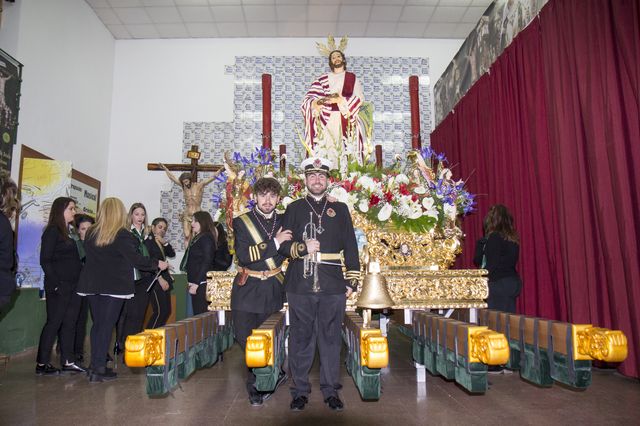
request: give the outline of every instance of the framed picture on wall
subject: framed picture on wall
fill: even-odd
[[[16,142],[18,122],[18,118],[20,95],[20,90],[22,79],[22,64],[0,48],[0,170],[4,170],[10,173],[11,169],[13,146]]]

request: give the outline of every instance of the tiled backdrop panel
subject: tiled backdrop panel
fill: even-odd
[[[300,142],[295,127],[303,134],[303,125],[300,110],[300,104],[311,82],[328,69],[327,59],[322,57],[281,57],[241,56],[236,58],[235,65],[226,67],[226,73],[235,76],[234,101],[234,121],[230,123],[202,122],[184,122],[182,152],[185,163],[187,150],[193,145],[198,145],[202,154],[200,162],[206,164],[221,164],[224,152],[238,151],[246,155],[262,143],[262,96],[261,77],[265,72],[272,75],[272,144],[277,154],[279,144],[287,145],[288,160],[289,164],[298,164],[304,156],[304,148]],[[362,83],[366,100],[374,104],[374,144],[383,145],[384,163],[391,163],[395,154],[402,154],[411,147],[411,126],[408,78],[412,75],[420,76],[420,103],[422,144],[428,146],[431,126],[432,101],[429,92],[429,71],[428,58],[412,57],[391,58],[385,57],[347,57],[348,69],[356,74]],[[161,214],[170,220],[169,238],[180,249],[182,244],[182,233],[179,215],[184,205],[181,188],[174,184],[170,191],[161,191]],[[213,184],[206,188],[203,199],[203,209],[213,213],[212,195],[220,189]],[[200,174],[199,179],[207,178],[208,174]]]

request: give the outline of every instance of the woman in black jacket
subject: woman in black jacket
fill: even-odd
[[[134,269],[152,272],[158,269],[165,270],[169,265],[165,262],[145,257],[138,252],[138,242],[127,228],[127,214],[124,206],[118,198],[107,198],[102,203],[98,212],[96,224],[89,229],[85,241],[86,262],[80,276],[78,287],[78,293],[88,298],[93,324],[90,335],[91,347],[91,373],[89,379],[92,383],[115,379],[118,375],[106,367],[108,349],[114,327],[125,300],[134,297]]]
[[[0,172],[0,314],[10,302],[12,295],[16,287],[15,271],[16,273],[16,264],[14,240],[14,235],[11,223],[20,206],[17,196],[17,187],[15,183],[6,172]]]
[[[150,302],[153,312],[147,324],[146,328],[151,329],[164,326],[166,323],[171,313],[171,291],[173,288],[173,278],[167,269],[157,278],[150,291]],[[145,242],[150,257],[160,260],[164,260],[175,257],[175,251],[169,242],[165,240],[168,223],[166,219],[160,217],[154,219],[152,222],[151,232]]]
[[[73,349],[76,323],[81,303],[80,297],[75,293],[82,264],[81,260],[82,248],[78,247],[79,239],[73,225],[75,212],[75,201],[68,197],[60,197],[55,199],[51,207],[48,224],[44,230],[41,240],[40,263],[44,273],[44,286],[46,297],[47,319],[40,336],[35,373],[39,375],[49,375],[58,374],[59,370],[51,365],[50,361],[52,348],[59,331],[63,372],[85,372],[84,367],[75,364],[75,357]]]
[[[484,221],[485,236],[477,242],[474,262],[477,266],[489,270],[489,296],[487,300],[488,308],[513,313],[516,309],[516,299],[520,294],[522,283],[516,268],[519,257],[519,238],[514,226],[513,219],[507,208],[503,205],[498,204],[491,207]]]
[[[217,247],[217,232],[213,221],[209,213],[204,211],[199,211],[193,214],[192,225],[192,237],[181,263],[181,270],[187,272],[188,286],[188,290],[191,295],[194,315],[196,315],[207,311],[208,305],[206,298],[206,294],[207,272],[214,269],[215,259],[215,254]]]

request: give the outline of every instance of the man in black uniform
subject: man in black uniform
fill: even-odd
[[[360,267],[355,233],[348,207],[343,203],[329,201],[326,196],[330,166],[329,160],[319,158],[308,158],[302,163],[308,193],[306,197],[292,202],[288,207],[283,218],[282,227],[291,230],[293,239],[283,243],[278,251],[291,259],[286,272],[285,285],[289,307],[289,371],[293,380],[291,389],[292,399],[290,408],[296,412],[305,408],[311,388],[308,377],[315,355],[317,342],[320,358],[320,387],[326,404],[333,410],[341,410],[344,406],[336,391],[341,388],[340,381],[341,326],[345,313],[346,299],[356,288],[360,273]],[[316,227],[314,239],[310,227],[311,222]],[[346,268],[346,274],[342,269],[342,260]]]
[[[253,210],[238,217],[233,220],[236,254],[238,262],[238,273],[234,280],[231,297],[231,304],[233,324],[236,339],[244,351],[246,347],[247,337],[251,335],[253,329],[257,328],[272,314],[282,309],[284,300],[284,279],[281,268],[284,257],[276,252],[282,243],[291,239],[291,231],[283,230],[280,224],[281,219],[275,211],[282,189],[280,183],[272,177],[264,177],[255,182],[253,189],[254,199],[257,203]],[[271,393],[260,393],[255,389],[256,376],[249,370],[246,385],[251,405],[258,406],[271,396]],[[281,371],[277,386],[286,380],[286,375]]]

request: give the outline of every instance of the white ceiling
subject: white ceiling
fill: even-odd
[[[237,37],[324,37],[328,35],[358,37],[454,38],[459,39],[466,38],[492,0],[86,0],[116,39],[198,38]]]

